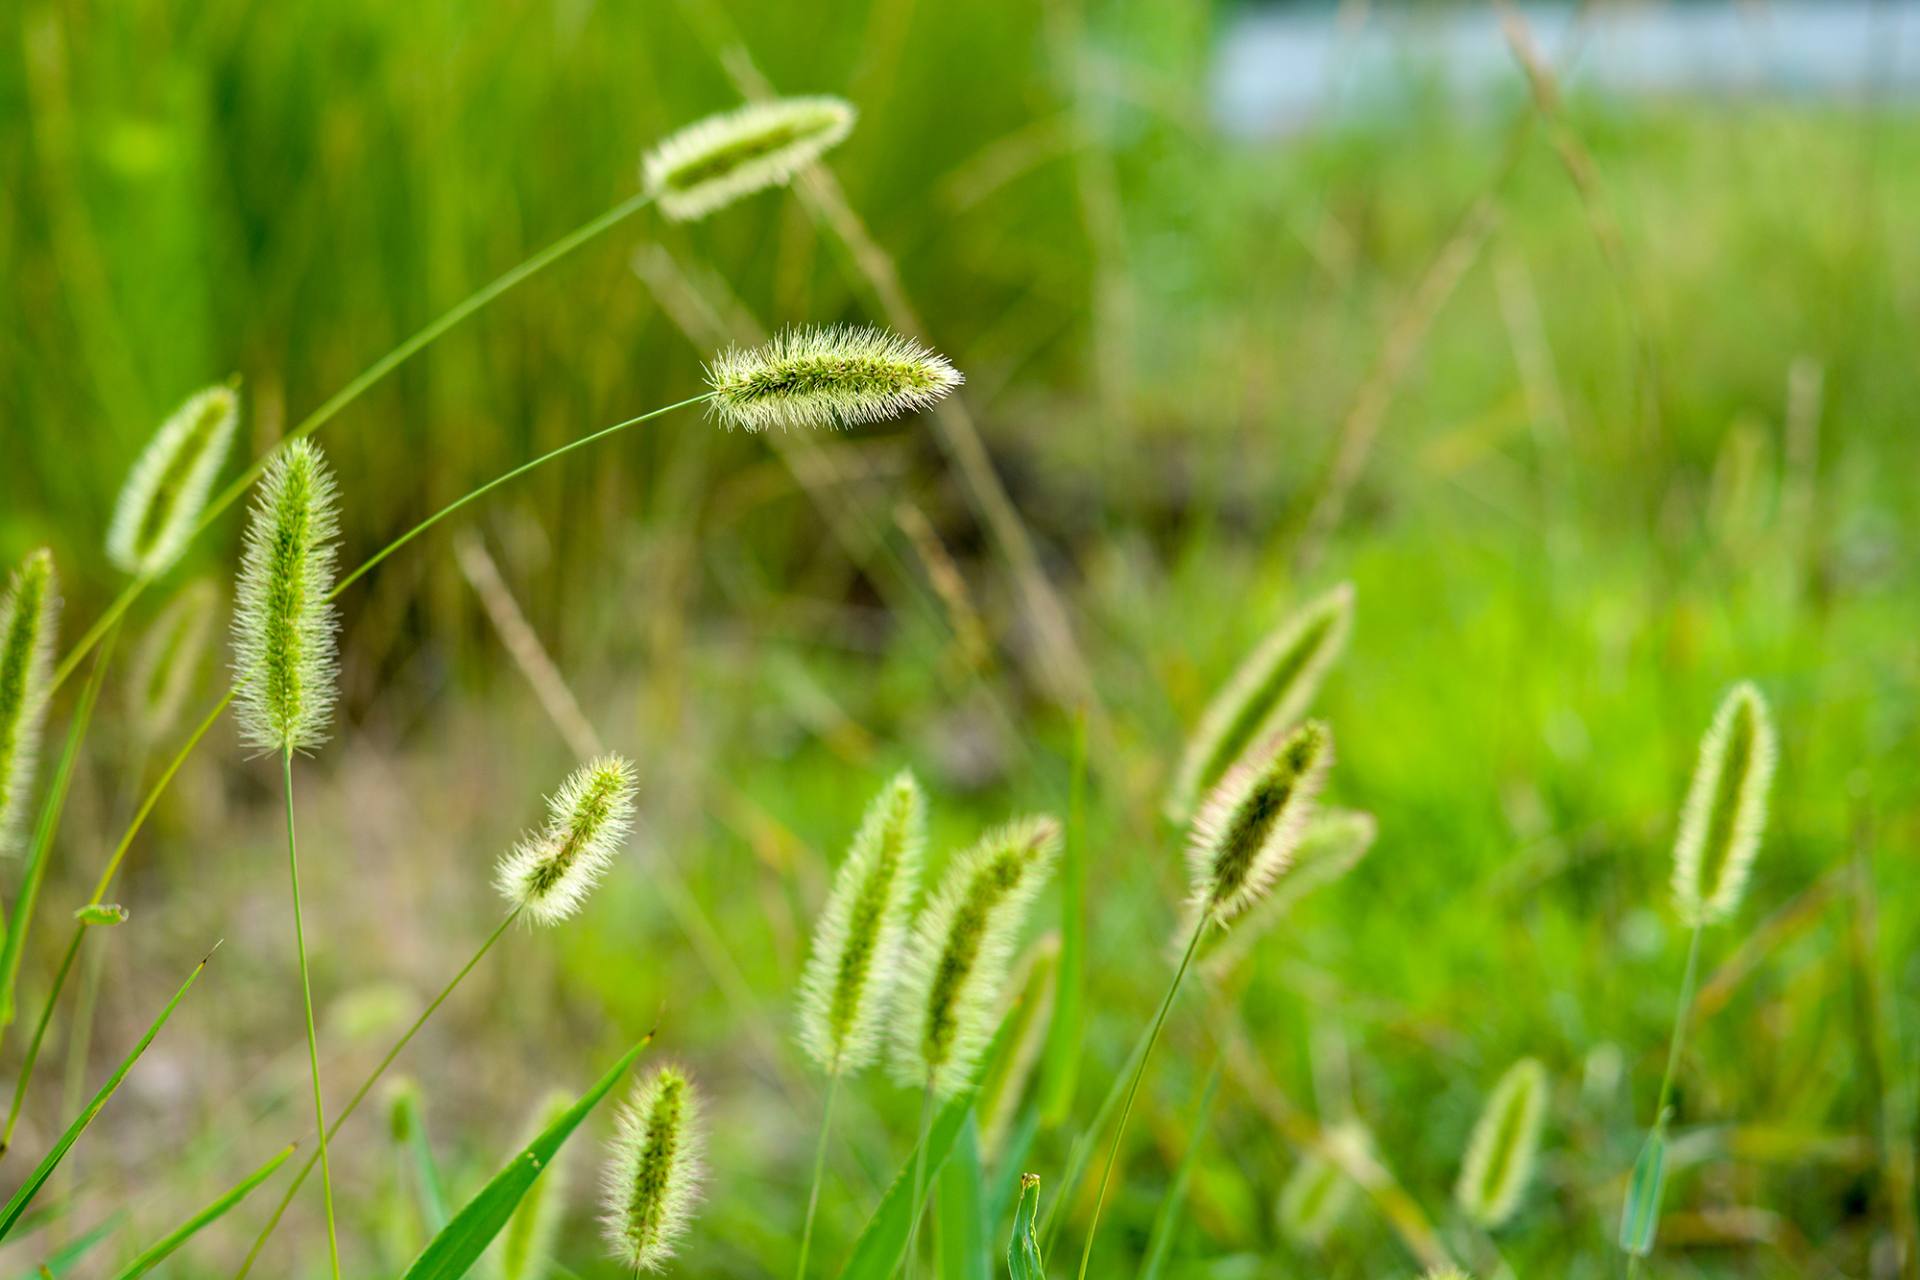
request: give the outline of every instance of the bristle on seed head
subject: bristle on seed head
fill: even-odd
[[[1742,682],[1725,696],[1703,741],[1682,814],[1675,848],[1672,884],[1679,916],[1690,926],[1710,924],[1731,916],[1739,907],[1765,827],[1767,798],[1777,759],[1777,738],[1765,699],[1754,684]]]
[[[689,1226],[699,1192],[703,1138],[698,1097],[688,1076],[671,1066],[660,1068],[640,1084],[619,1115],[603,1178],[604,1232],[613,1255],[636,1272],[661,1270]]]
[[[950,394],[965,379],[945,358],[913,340],[883,330],[860,326],[805,326],[785,330],[764,345],[749,349],[732,348],[718,355],[708,369],[710,412],[728,426],[756,432],[774,427],[849,426],[884,421],[928,407]]]
[[[576,769],[548,801],[548,822],[539,832],[526,836],[499,861],[495,883],[503,896],[535,923],[551,924],[576,913],[626,840],[631,824],[637,787],[632,764],[618,755],[606,755]]]

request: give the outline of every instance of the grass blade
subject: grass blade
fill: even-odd
[[[971,1112],[962,1124],[954,1147],[937,1180],[938,1193],[937,1222],[939,1276],[944,1280],[988,1280],[990,1269],[983,1195],[983,1176],[978,1126]]]
[[[244,1179],[181,1225],[137,1256],[116,1274],[115,1280],[136,1280],[178,1249],[200,1230],[226,1214],[269,1177],[291,1156],[298,1144],[290,1143]]]
[[[79,1262],[96,1247],[114,1234],[125,1221],[127,1214],[123,1211],[117,1211],[82,1235],[46,1257],[33,1272],[21,1280],[41,1280],[48,1275],[57,1277]]]
[[[15,1227],[37,1193],[49,1178],[79,1137],[93,1121],[171,1016],[175,1009],[203,971],[211,956],[211,952],[198,963],[161,1011],[142,1037],[88,1104],[80,1113],[0,1212],[0,1239],[4,1239]]]
[[[579,1100],[538,1136],[457,1213],[407,1270],[404,1280],[457,1280],[468,1273],[506,1223],[541,1173],[578,1126],[617,1083],[654,1038],[650,1031],[612,1066]]]
[[[1658,1124],[1650,1133],[1633,1167],[1624,1204],[1618,1239],[1619,1247],[1631,1256],[1643,1257],[1650,1253],[1656,1236],[1665,1178],[1665,1135]]]
[[[1007,1261],[1011,1280],[1045,1280],[1044,1265],[1035,1232],[1035,1222],[1038,1210],[1040,1177],[1027,1172],[1021,1176],[1019,1198],[1016,1206],[1013,1231],[1009,1243]]]
[[[1071,1112],[1076,1089],[1084,1028],[1084,939],[1086,878],[1084,808],[1087,755],[1087,728],[1084,710],[1076,719],[1067,829],[1060,870],[1061,894],[1060,950],[1056,981],[1055,1003],[1041,1066],[1040,1117],[1043,1127],[1051,1129],[1065,1121]]]
[[[1189,1183],[1203,1146],[1222,1069],[1220,1061],[1216,1060],[1206,1079],[1188,1136],[1187,1147],[1173,1179],[1163,1197],[1151,1231],[1146,1258],[1140,1273],[1140,1280],[1159,1280],[1165,1269],[1179,1225]]]

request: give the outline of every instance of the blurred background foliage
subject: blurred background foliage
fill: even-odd
[[[1515,64],[1477,110],[1459,110],[1410,53],[1397,107],[1265,134],[1222,127],[1208,85],[1239,8],[1151,3],[446,3],[24,0],[0,19],[0,555],[55,548],[74,636],[117,591],[101,535],[129,459],[187,392],[238,372],[249,455],[452,300],[633,190],[643,148],[764,79],[780,91],[842,93],[863,117],[829,166],[932,341],[969,375],[964,399],[1069,618],[1080,685],[1062,687],[1028,599],[929,421],[813,438],[730,435],[682,413],[542,471],[402,555],[343,599],[347,704],[337,738],[311,766],[310,917],[334,1081],[350,1081],[489,927],[489,863],[594,737],[640,761],[646,821],[634,856],[574,926],[512,940],[409,1054],[449,1176],[476,1186],[548,1084],[572,1087],[652,1020],[713,1096],[715,1178],[684,1270],[717,1277],[782,1273],[805,1196],[814,1091],[789,1040],[791,990],[812,915],[865,797],[903,762],[930,785],[937,856],[1012,808],[1066,808],[1075,714],[1088,714],[1092,953],[1084,1122],[1162,986],[1180,867],[1157,803],[1187,729],[1245,650],[1305,595],[1344,577],[1358,588],[1356,638],[1320,702],[1340,737],[1332,798],[1380,818],[1373,855],[1261,944],[1243,1008],[1271,1081],[1326,1122],[1357,1115],[1410,1191],[1477,1260],[1448,1203],[1467,1129],[1501,1070],[1534,1053],[1554,1080],[1542,1176],[1498,1246],[1519,1275],[1608,1276],[1620,1185],[1652,1107],[1685,941],[1664,900],[1673,819],[1699,735],[1726,685],[1752,676],[1773,700],[1785,743],[1772,827],[1741,922],[1709,939],[1707,1012],[1682,1069],[1679,1122],[1695,1144],[1668,1191],[1667,1275],[1898,1275],[1898,1165],[1911,1167],[1919,900],[1907,871],[1920,830],[1916,512],[1920,507],[1920,138],[1909,100],[1581,94],[1542,120]],[[865,260],[808,201],[775,193],[688,228],[644,214],[508,295],[373,391],[320,436],[343,481],[347,564],[486,477],[581,433],[694,393],[712,350],[789,322],[889,319]],[[77,1163],[81,1203],[158,1226],[298,1130],[303,1079],[269,777],[218,729],[158,813],[121,893],[134,915],[102,957],[100,1054],[119,1046],[213,936],[228,949]],[[1272,1208],[1296,1155],[1230,1078],[1205,1136],[1172,1275],[1405,1275],[1413,1264],[1364,1206],[1315,1249],[1281,1238]],[[1157,1064],[1094,1271],[1135,1268],[1214,1050],[1192,1002]],[[106,720],[83,765],[46,901],[78,900],[167,743],[139,743]],[[415,1237],[401,1164],[372,1116],[336,1160],[355,1271],[385,1275]],[[872,1078],[849,1116],[857,1165],[823,1207],[822,1257],[837,1261],[910,1141],[917,1101]],[[578,705],[542,706],[485,599],[517,611]],[[237,512],[134,615],[137,628],[179,583],[231,573]],[[274,1274],[312,1271],[319,1203],[305,1195],[268,1256]],[[263,1207],[255,1205],[168,1274],[228,1275]],[[1381,411],[1339,520],[1316,522],[1372,399]],[[579,1194],[560,1255],[579,1275],[607,1275]],[[27,1007],[58,957],[51,928],[28,956]],[[48,1088],[22,1130],[42,1145],[62,1112]],[[1028,1164],[1052,1176],[1072,1129],[1043,1135]]]

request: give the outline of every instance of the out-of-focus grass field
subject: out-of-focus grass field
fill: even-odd
[[[1481,118],[1432,106],[1258,143],[1225,139],[1209,121],[1205,84],[1220,11],[1196,5],[728,5],[755,65],[779,90],[843,93],[863,117],[829,162],[964,389],[1089,670],[1089,1040],[1073,1125],[1041,1136],[1024,1163],[1050,1180],[1164,988],[1182,866],[1158,803],[1185,736],[1214,688],[1291,605],[1343,578],[1358,590],[1354,642],[1318,702],[1340,739],[1330,799],[1378,816],[1375,850],[1259,945],[1243,1009],[1272,1086],[1329,1124],[1351,1114],[1465,1259],[1489,1257],[1450,1204],[1465,1135],[1498,1074],[1525,1053],[1545,1061],[1553,1091],[1539,1177],[1497,1245],[1517,1276],[1611,1277],[1622,1182],[1653,1110],[1686,943],[1665,891],[1676,814],[1700,735],[1727,685],[1751,676],[1772,700],[1783,742],[1770,829],[1741,915],[1706,938],[1700,1018],[1683,1059],[1659,1276],[1882,1276],[1902,1273],[1893,1198],[1913,1160],[1919,821],[1920,133],[1911,116],[1805,103],[1570,99],[1565,118],[1597,184],[1585,200],[1527,101],[1522,78]],[[1033,618],[926,419],[797,442],[725,434],[688,412],[546,469],[401,554],[342,599],[345,706],[333,743],[300,770],[307,913],[327,1079],[344,1091],[493,924],[492,863],[575,759],[459,567],[456,543],[483,547],[597,736],[640,764],[641,835],[579,921],[506,940],[404,1058],[456,1196],[496,1168],[548,1085],[577,1089],[646,1026],[701,1079],[713,1122],[708,1199],[679,1265],[689,1276],[787,1275],[806,1193],[819,1086],[792,1042],[792,994],[813,914],[867,795],[904,763],[929,787],[937,860],[1011,810],[1067,810],[1075,708],[1045,681]],[[631,190],[650,141],[739,97],[709,32],[672,4],[22,3],[0,17],[0,559],[53,547],[75,637],[119,589],[101,540],[126,465],[185,393],[238,371],[249,457],[374,358],[470,289]],[[342,479],[347,563],[521,457],[695,391],[715,341],[792,321],[887,320],[855,259],[794,194],[769,193],[688,229],[645,214],[508,295],[377,389],[319,436]],[[72,1158],[73,1229],[122,1206],[131,1250],[310,1126],[274,773],[219,727],[161,805],[116,893],[133,918],[106,940],[89,1090],[213,938],[226,940],[204,982]],[[1315,1250],[1282,1239],[1273,1204],[1297,1156],[1231,1075],[1206,1128],[1168,1275],[1407,1276],[1415,1264],[1364,1202]],[[1216,1050],[1191,990],[1153,1063],[1092,1271],[1134,1274]],[[113,684],[80,769],[23,974],[23,1008],[39,1008],[65,929],[160,757],[117,730]],[[1350,412],[1435,258],[1489,191],[1497,221],[1413,348],[1341,521],[1323,543],[1307,535]],[[371,1112],[333,1146],[349,1273],[394,1275],[422,1240],[403,1155]],[[919,1099],[871,1074],[845,1096],[851,1172],[828,1183],[816,1260],[834,1268],[912,1141]],[[64,1016],[0,1184],[10,1188],[73,1111]],[[605,1276],[589,1173],[604,1117],[576,1145],[565,1266]],[[261,1264],[269,1276],[322,1273],[320,1200],[310,1183]],[[175,1277],[229,1275],[269,1206],[263,1195],[168,1265]],[[136,626],[189,579],[231,580],[237,511],[135,610]],[[1052,1270],[1076,1258],[1091,1194],[1077,1203]],[[43,1234],[5,1254],[25,1274],[48,1248]]]

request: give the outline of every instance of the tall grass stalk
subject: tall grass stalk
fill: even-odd
[[[303,924],[293,808],[292,751],[282,752],[288,843],[288,857],[296,947],[302,986],[303,1006],[319,1157],[322,1168],[330,1263],[335,1280],[340,1280],[340,1267],[331,1182],[326,1123],[320,1081],[316,1034],[312,1006],[311,984]]]

